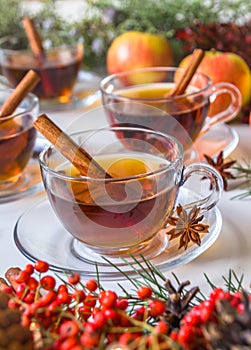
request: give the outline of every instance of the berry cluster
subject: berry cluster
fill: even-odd
[[[217,344],[218,339],[215,339],[215,331],[211,333],[212,325],[219,328],[217,333],[222,345],[224,341],[224,332],[228,332],[232,324],[235,328],[231,330],[235,337],[234,344],[250,345],[246,339],[237,339],[241,329],[246,333],[251,331],[251,312],[249,306],[249,295],[239,291],[229,292],[219,288],[213,289],[209,298],[192,305],[188,305],[188,301],[198,292],[198,287],[185,294],[183,289],[189,283],[181,283],[177,292],[170,283],[166,282],[167,294],[157,295],[154,288],[148,285],[139,285],[134,293],[130,294],[124,290],[125,296],[119,296],[115,291],[104,289],[97,280],[92,279],[82,282],[78,274],[72,273],[64,280],[58,276],[59,282],[52,276],[48,274],[49,266],[45,261],[37,261],[33,264],[29,264],[22,270],[17,270],[11,286],[6,286],[4,292],[8,292],[8,308],[21,310],[21,323],[23,327],[28,327],[36,331],[35,349],[53,350],[112,349],[118,343],[120,348],[133,349],[200,350],[208,350],[214,348],[211,344]],[[175,324],[170,321],[174,318],[176,320]],[[230,349],[230,347],[222,347],[222,349]],[[226,305],[221,304],[221,310],[219,306],[223,301]],[[228,342],[230,337],[226,336]]]
[[[56,279],[47,273],[50,265],[43,261],[36,261],[34,265],[29,264],[15,276],[15,290],[6,286],[5,291],[12,295],[9,301],[9,308],[22,308],[22,326],[36,326],[39,330],[42,343],[42,349],[51,350],[105,349],[111,344],[118,342],[126,346],[130,344],[130,349],[136,349],[143,344],[144,348],[152,349],[152,344],[166,343],[165,349],[169,349],[174,342],[168,335],[169,327],[163,318],[165,311],[165,301],[153,297],[153,290],[148,286],[140,286],[134,298],[128,294],[124,297],[120,297],[112,290],[104,290],[95,279],[89,279],[84,283],[80,281],[80,276],[75,273],[69,275],[65,281],[58,285]],[[174,343],[173,349],[180,349]]]
[[[177,340],[185,349],[194,350],[207,349],[211,349],[212,345],[210,342],[210,334],[208,338],[206,331],[208,325],[211,324],[218,325],[221,323],[223,315],[219,311],[219,303],[223,301],[228,303],[230,305],[235,309],[237,313],[242,313],[244,310],[242,298],[242,294],[238,292],[231,293],[220,288],[217,288],[213,290],[208,299],[203,301],[199,304],[193,307],[190,312],[186,314],[182,321],[181,327],[177,333]],[[224,339],[222,339],[222,344],[223,346]],[[227,330],[230,332],[230,329]]]

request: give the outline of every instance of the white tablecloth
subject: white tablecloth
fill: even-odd
[[[167,271],[166,276],[172,278],[171,272],[175,273],[181,281],[189,279],[192,285],[199,285],[203,290],[207,290],[209,287],[204,276],[205,272],[216,285],[223,285],[222,275],[227,276],[230,269],[233,269],[237,275],[245,274],[244,284],[248,285],[251,281],[250,273],[251,269],[251,260],[250,256],[251,248],[251,196],[244,200],[232,200],[232,197],[243,192],[243,189],[238,188],[225,192],[219,202],[218,207],[222,215],[223,223],[220,235],[214,244],[205,252],[193,261],[172,271]],[[13,229],[18,218],[24,211],[46,194],[40,193],[10,203],[0,204],[0,276],[4,276],[5,271],[12,266],[17,266],[24,267],[29,261],[20,253],[13,240]],[[240,160],[243,158],[251,158],[251,128],[247,125],[243,125],[237,124],[233,126],[239,135],[239,144],[235,151],[231,154],[231,158]],[[77,115],[83,111],[65,112],[60,112],[51,114],[58,123],[63,127],[70,123]]]

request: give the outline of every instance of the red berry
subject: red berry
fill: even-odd
[[[99,300],[101,305],[108,308],[114,307],[116,303],[117,299],[117,295],[114,291],[108,290],[102,295],[102,296]]]
[[[75,289],[72,293],[72,297],[79,303],[80,303],[85,300],[86,296],[85,292],[82,290]]]
[[[68,282],[73,285],[75,285],[80,282],[80,275],[76,273],[74,273],[68,276]]]
[[[23,270],[22,269],[16,277],[15,280],[18,283],[27,283],[30,277],[30,275],[27,271]]]
[[[60,327],[59,332],[61,337],[73,337],[77,335],[79,331],[79,327],[77,323],[78,322],[76,322],[72,320],[66,320],[68,321],[63,322]]]
[[[155,331],[162,334],[167,334],[169,330],[169,328],[168,324],[164,321],[160,321],[156,324],[155,329]]]
[[[43,273],[48,271],[49,269],[49,264],[46,262],[41,260],[37,260],[34,265],[35,270],[37,270],[39,272]]]
[[[158,300],[153,300],[149,305],[149,314],[154,317],[161,316],[165,311],[166,307],[164,303],[162,301]]]
[[[95,296],[91,294],[88,294],[85,299],[84,302],[85,305],[89,307],[95,307],[96,303],[97,300]]]
[[[96,290],[98,288],[98,284],[96,280],[92,279],[90,279],[85,282],[85,286],[88,290],[92,292]]]
[[[34,266],[31,264],[27,264],[25,268],[26,271],[31,275],[34,271]]]
[[[77,341],[75,337],[70,337],[69,335],[69,337],[63,340],[60,345],[60,350],[72,350],[73,346],[75,346],[77,343]]]
[[[42,277],[40,281],[41,285],[42,288],[46,290],[52,290],[54,289],[56,285],[56,281],[54,277],[47,275],[43,277]]]
[[[96,328],[100,328],[104,327],[107,322],[107,318],[105,316],[103,312],[99,311],[97,311],[93,317],[93,322],[96,327]]]
[[[38,282],[34,277],[30,277],[27,283],[27,285],[30,290],[34,290],[34,291],[36,290],[38,286]]]
[[[27,304],[31,304],[33,303],[35,299],[35,294],[36,296],[35,292],[31,291],[30,292],[29,291],[25,297],[24,297],[23,301],[27,303]]]
[[[140,286],[137,291],[137,294],[139,298],[143,300],[146,299],[150,298],[152,294],[152,289],[148,286]]]
[[[56,292],[51,290],[50,289],[47,293],[42,296],[39,300],[39,304],[42,308],[42,306],[46,306],[53,302],[55,299],[56,301],[57,296]]]
[[[69,304],[71,300],[71,297],[68,292],[61,292],[57,294],[57,301],[62,304]]]
[[[94,332],[88,333],[86,332],[82,334],[80,340],[81,344],[85,347],[89,347],[91,348],[97,346],[99,343],[99,337],[98,333]]]
[[[126,310],[126,308],[127,308],[129,304],[127,299],[118,299],[116,303],[116,307],[122,310]]]

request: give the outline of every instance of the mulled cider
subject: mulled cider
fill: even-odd
[[[209,100],[202,95],[197,95],[194,87],[189,87],[186,92],[186,96],[177,99],[169,97],[174,85],[170,83],[158,83],[154,84],[144,84],[133,87],[117,90],[116,94],[119,98],[113,97],[112,102],[107,99],[105,106],[109,123],[113,125],[123,125],[130,126],[134,125],[143,126],[151,129],[160,131],[175,136],[181,142],[185,149],[189,147],[193,141],[195,141],[199,134],[206,118],[209,107]],[[128,100],[133,101],[140,101],[142,106],[138,103],[128,103]],[[145,106],[151,106],[156,108],[149,109]],[[125,100],[121,101],[120,98]]]
[[[32,123],[33,119],[31,115],[27,114],[22,117],[22,120],[12,120],[0,121],[0,189],[3,184],[15,182],[27,164],[30,159],[33,152],[36,136],[36,130],[32,127]]]
[[[29,161],[33,153],[36,139],[36,131],[33,125],[33,121],[39,110],[39,103],[38,98],[34,95],[29,93],[21,102],[14,112],[10,115],[0,117],[0,185],[1,193],[11,185],[11,186],[16,183]],[[14,91],[10,89],[0,89],[0,111],[3,104],[7,101]]]
[[[133,154],[128,154],[111,154],[94,158],[98,163],[113,176],[113,181],[94,181],[68,181],[65,187],[58,178],[51,187],[49,193],[50,200],[59,219],[63,222],[66,229],[76,238],[97,251],[104,249],[126,251],[147,243],[159,230],[164,224],[166,216],[171,212],[178,188],[164,182],[167,180],[165,176],[145,175],[146,173],[159,171],[168,166],[167,162],[158,157],[147,154]],[[81,177],[76,168],[67,168],[60,166],[59,171],[74,177]]]
[[[182,146],[174,137],[144,128],[128,127],[108,127],[98,129],[82,131],[70,135],[73,147],[69,146],[71,155],[59,152],[66,139],[57,138],[55,146],[50,146],[42,152],[39,157],[43,181],[51,206],[64,227],[74,238],[71,242],[71,251],[81,259],[94,262],[91,253],[95,252],[99,262],[101,256],[111,256],[115,258],[127,253],[142,254],[146,257],[152,256],[166,249],[168,241],[164,229],[167,218],[175,207],[178,193],[181,186],[193,175],[209,178],[212,188],[212,193],[205,198],[199,194],[200,186],[196,188],[199,200],[198,205],[204,206],[205,210],[212,207],[217,202],[222,186],[222,180],[217,172],[203,164],[193,164],[185,169]],[[90,155],[89,162],[84,162],[85,170],[81,174],[71,164],[77,164],[73,159],[77,144]],[[97,177],[93,170],[97,169],[97,162],[104,172]],[[189,195],[186,205],[194,206],[195,202],[189,203]],[[122,140],[118,135],[126,135],[126,139]]]
[[[67,45],[60,47],[46,50],[46,56],[44,60],[40,61],[34,56],[30,50],[14,50],[1,48],[1,69],[2,73],[7,79],[11,86],[15,87],[30,69],[34,70],[40,77],[40,81],[32,92],[41,99],[51,99],[58,98],[62,99],[62,102],[70,96],[74,85],[77,79],[78,73],[80,69],[83,57],[83,44],[79,42],[73,45]]]
[[[217,123],[230,120],[237,115],[241,104],[240,94],[234,85],[227,83],[223,83],[213,84],[209,77],[201,73],[195,73],[186,90],[183,94],[172,96],[171,92],[184,73],[183,69],[175,67],[149,67],[115,74],[105,77],[101,82],[100,86],[102,97],[102,102],[106,112],[108,120],[111,125],[136,125],[165,133],[175,137],[181,142],[185,150],[189,149],[195,140],[212,126]],[[210,105],[214,103],[218,96],[227,93],[231,101],[228,106],[219,113],[207,118]]]

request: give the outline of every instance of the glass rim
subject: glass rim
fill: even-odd
[[[114,131],[119,130],[131,130],[147,132],[152,133],[170,140],[177,148],[177,157],[166,165],[160,169],[132,176],[115,178],[98,178],[87,176],[73,176],[61,173],[53,169],[47,165],[45,159],[44,161],[46,155],[54,151],[58,152],[60,154],[55,145],[50,145],[45,148],[39,155],[38,159],[39,163],[43,170],[59,178],[70,181],[80,182],[84,181],[102,183],[100,182],[111,183],[119,183],[127,181],[132,180],[132,181],[151,176],[154,176],[170,170],[176,167],[178,163],[183,160],[183,156],[184,152],[183,147],[179,141],[174,137],[170,135],[165,134],[161,132],[143,128],[135,127],[125,127],[120,126],[116,127],[106,127],[98,129],[92,129],[75,132],[69,135],[70,137],[77,135],[90,132],[96,132],[104,130]]]
[[[207,75],[201,72],[197,72],[193,75],[201,77],[206,80],[207,84],[203,88],[198,91],[191,92],[171,97],[162,97],[158,98],[150,97],[152,98],[146,97],[148,98],[140,97],[141,98],[133,97],[128,97],[121,95],[116,94],[116,91],[112,91],[110,92],[106,90],[105,85],[115,80],[125,76],[137,73],[158,72],[174,72],[179,70],[184,72],[185,69],[181,67],[167,66],[160,67],[151,67],[139,68],[122,72],[112,74],[105,77],[101,80],[100,85],[100,89],[102,93],[107,96],[112,96],[121,101],[154,101],[165,102],[171,100],[175,100],[186,97],[190,96],[194,96],[202,93],[207,90],[212,86],[212,82],[211,78]],[[142,84],[132,84],[127,87],[135,86],[139,86]],[[162,81],[157,83],[163,83]],[[123,87],[120,88],[123,89]]]

